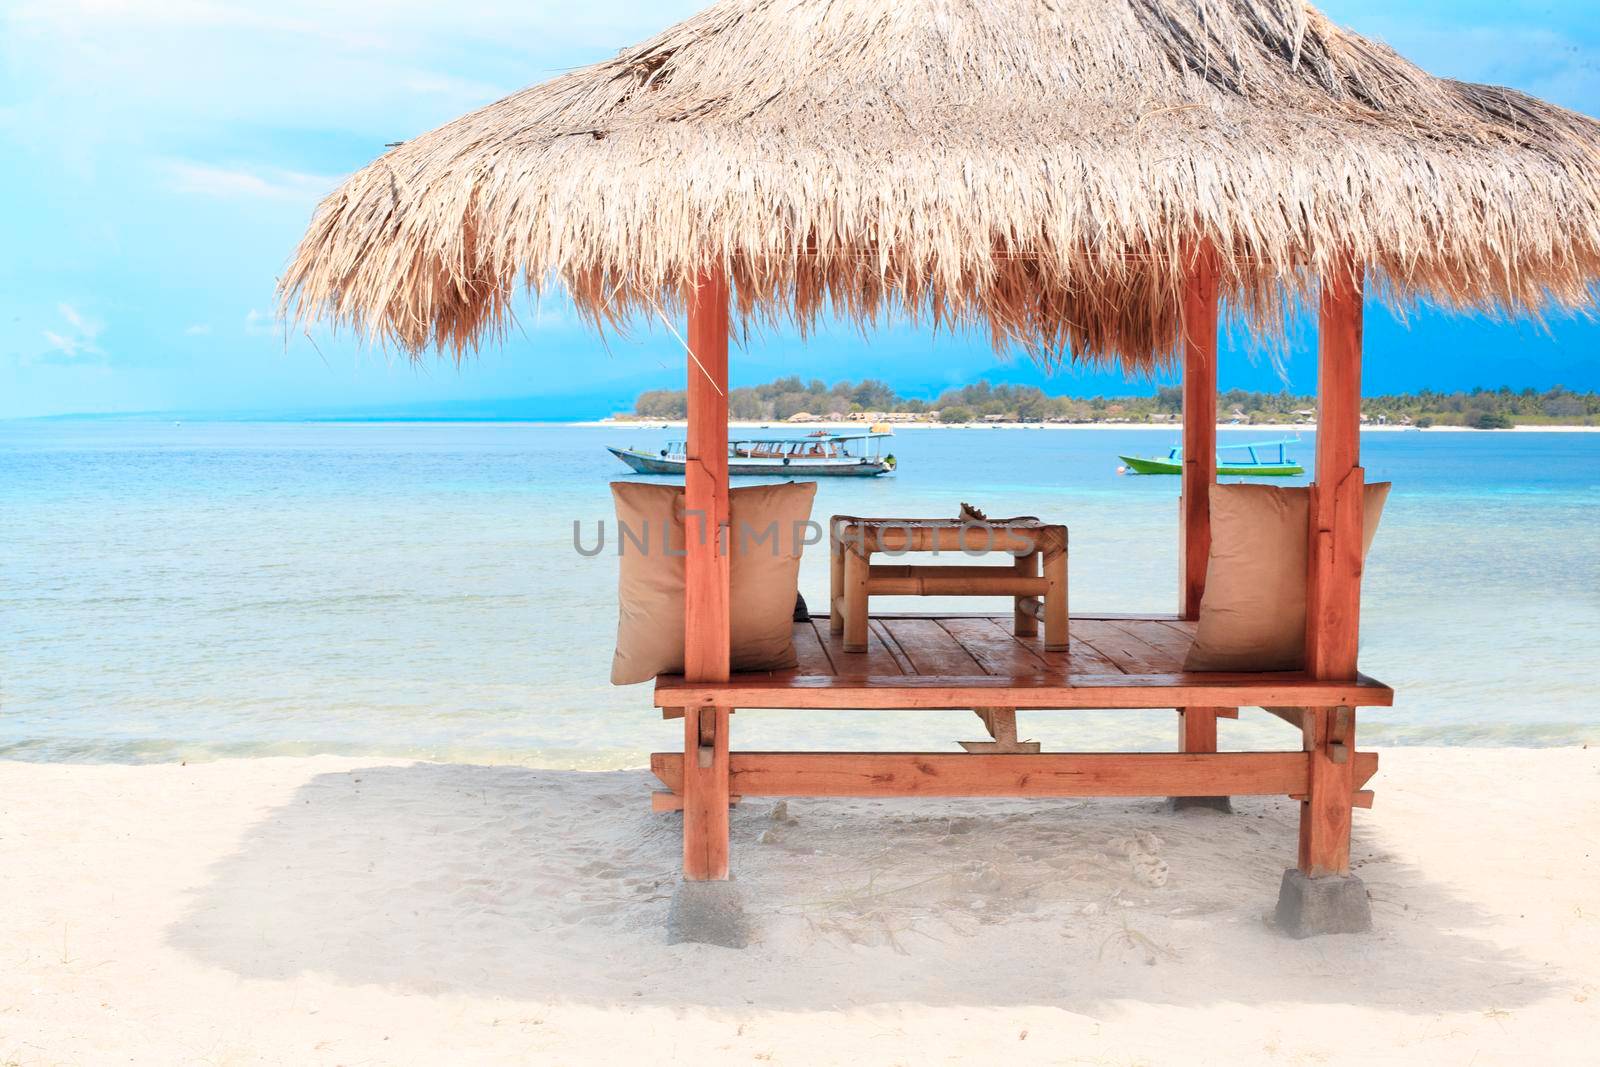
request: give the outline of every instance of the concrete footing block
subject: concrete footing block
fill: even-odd
[[[667,923],[667,940],[669,944],[690,943],[708,944],[733,949],[744,949],[750,942],[750,930],[740,890],[733,881],[693,881],[683,880],[676,887],[670,904]]]
[[[1368,932],[1372,926],[1370,902],[1364,885],[1360,879],[1352,875],[1309,878],[1297,869],[1288,869],[1283,876],[1275,917],[1277,927],[1292,937],[1299,939],[1328,934]]]
[[[1170,797],[1170,809],[1175,812],[1180,812],[1188,810],[1207,810],[1223,814],[1233,814],[1233,809],[1230,797],[1222,796],[1203,796],[1189,797]]]

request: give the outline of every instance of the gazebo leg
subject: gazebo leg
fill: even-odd
[[[1180,615],[1187,620],[1198,619],[1206,578],[1211,539],[1210,522],[1210,493],[1216,478],[1216,422],[1220,268],[1215,246],[1207,240],[1193,250],[1183,293],[1183,460],[1180,502]],[[1179,707],[1179,751],[1185,753],[1214,753],[1218,750],[1217,721],[1219,716],[1237,717],[1237,710],[1211,707]],[[1229,797],[1172,797],[1173,810],[1197,808],[1229,813],[1233,810]]]
[[[1371,928],[1370,903],[1363,882],[1350,873],[1350,844],[1355,784],[1355,721],[1354,708],[1307,708],[1303,716],[1304,745],[1309,758],[1308,793],[1301,804],[1297,868],[1285,871],[1275,917],[1279,928],[1299,939],[1320,934],[1365,932]]]
[[[727,374],[729,323],[729,294],[726,276],[718,269],[701,273],[689,295],[688,336],[688,428],[686,438],[685,506],[699,521],[691,526],[685,554],[685,676],[700,681],[727,682],[730,671],[730,595]],[[683,880],[675,891],[668,916],[668,940],[742,947],[748,939],[737,891],[729,884],[729,708],[692,706],[684,708],[683,809]]]
[[[728,708],[688,708],[685,714],[685,751],[683,767],[684,824],[683,829],[684,876],[687,880],[727,880],[729,867],[729,757],[728,736],[730,717]]]
[[[668,915],[668,943],[690,942],[740,949],[748,945],[749,933],[740,893],[729,880],[729,739],[730,709],[723,707],[685,709],[685,740],[682,783],[684,879],[674,892]]]
[[[1220,717],[1234,717],[1238,712],[1234,709],[1207,707],[1186,707],[1178,709],[1179,721],[1179,751],[1185,753],[1216,753],[1218,749],[1218,737],[1217,722]],[[1176,796],[1171,798],[1173,810],[1203,809],[1226,813],[1233,812],[1230,798],[1211,796]]]
[[[1360,467],[1360,392],[1364,289],[1364,272],[1352,258],[1323,275],[1319,317],[1318,424],[1314,483],[1310,488],[1306,614],[1306,671],[1312,678],[1343,679],[1357,676],[1365,471]],[[1302,716],[1304,747],[1308,757],[1308,790],[1301,807],[1298,868],[1284,872],[1276,915],[1279,927],[1294,937],[1370,930],[1371,909],[1362,883],[1348,872],[1354,790],[1355,714],[1351,707],[1307,707]]]

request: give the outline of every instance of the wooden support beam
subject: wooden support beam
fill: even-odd
[[[1218,737],[1217,722],[1220,712],[1227,710],[1211,707],[1185,707],[1179,709],[1180,730],[1179,735],[1179,751],[1187,753],[1215,753],[1218,749]]]
[[[1184,287],[1182,307],[1183,339],[1183,467],[1181,493],[1182,551],[1180,555],[1180,611],[1184,619],[1198,619],[1211,543],[1210,490],[1216,478],[1217,366],[1220,266],[1215,248],[1208,240],[1195,252]]]
[[[1303,728],[1303,721],[1304,709],[1299,707],[1289,707],[1267,706],[1261,709],[1281,719],[1299,730]]]
[[[665,787],[655,795],[676,795],[681,793],[683,782],[683,757],[677,753],[651,753],[651,771]],[[1358,752],[1353,753],[1352,781],[1356,791],[1357,806],[1370,807],[1370,803],[1362,804],[1359,799],[1361,793],[1370,795],[1372,791],[1363,789],[1379,769],[1379,756],[1375,752]],[[730,755],[730,766],[736,766],[749,757],[761,753],[735,753]],[[822,753],[817,756],[840,756],[849,760],[859,756],[873,757],[884,754],[870,753],[858,754],[846,753],[832,754]],[[1302,801],[1306,799],[1306,793],[1286,793],[1291,799]],[[730,803],[736,805],[743,798],[736,794],[730,794]],[[680,810],[682,805],[680,801],[663,810]]]
[[[1374,792],[1370,790],[1358,790],[1351,794],[1351,806],[1357,808],[1370,809],[1374,806],[1375,798]],[[1303,794],[1291,795],[1290,799],[1303,802],[1308,798]]]
[[[1016,710],[1012,708],[994,707],[973,708],[992,740],[983,742],[957,741],[966,752],[975,754],[1040,753],[1041,742],[1019,740],[1017,735]]]
[[[684,803],[682,795],[668,790],[654,790],[651,796],[651,807],[653,812],[661,813],[684,810]],[[730,795],[729,801],[730,807],[736,807],[741,803],[742,797],[735,795]]]
[[[967,568],[918,568],[922,573],[916,576],[878,576],[873,574],[878,568],[870,568],[866,588],[869,596],[894,595],[921,596],[1044,596],[1052,589],[1052,583],[1044,577],[1021,577],[1011,568],[971,568],[990,571],[988,575],[948,575],[929,573],[934,570],[963,570]]]
[[[729,298],[726,277],[721,271],[706,271],[698,278],[688,304],[688,425],[686,450],[685,677],[702,682],[725,683],[730,675],[730,605],[728,540],[728,366]],[[682,779],[684,877],[691,880],[720,880],[728,878],[728,751],[729,705],[688,707],[684,716],[684,773]]]
[[[740,677],[735,683],[693,683],[664,675],[656,683],[655,702],[670,707],[719,705],[750,708],[959,709],[995,706],[1042,709],[1140,709],[1209,706],[1241,707],[1299,705],[1390,706],[1394,691],[1370,679],[1324,682],[1291,675],[1265,674],[1231,676],[1224,674],[1077,675],[1067,685],[1049,679],[982,675],[942,676],[904,675],[853,677],[786,675]]]
[[[1021,580],[1038,579],[1037,573],[1029,574],[1027,566],[1018,566],[1030,558],[1031,553],[1016,557],[1011,564],[1001,565],[967,564],[957,565],[933,564],[869,564],[868,574],[871,591],[876,593],[878,582],[930,578],[941,578],[971,580],[992,580],[995,584],[1008,585]]]
[[[1302,794],[1308,792],[1308,759],[1300,752],[987,755],[940,753],[771,753],[734,753],[729,760],[732,791],[741,796],[895,797],[924,796],[975,797],[1205,796]],[[684,759],[673,752],[652,755],[654,772],[673,790]]]
[[[1319,328],[1319,387],[1315,479],[1310,491],[1306,631],[1306,674],[1321,680],[1349,679],[1357,676],[1363,529],[1364,472],[1360,465],[1361,370],[1364,288],[1362,267],[1352,259],[1339,264],[1322,279]],[[1298,864],[1308,878],[1348,874],[1354,777],[1355,711],[1351,705],[1317,703],[1305,707],[1302,716],[1303,745],[1309,757],[1309,789],[1302,805]]]

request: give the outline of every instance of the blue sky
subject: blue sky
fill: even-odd
[[[558,310],[525,320],[521,336],[459,368],[439,361],[420,369],[346,339],[286,337],[272,319],[274,280],[320,196],[392,141],[404,139],[560,70],[599,59],[693,11],[693,0],[567,2],[382,0],[0,0],[0,366],[0,417],[86,412],[170,411],[227,413],[378,412],[582,417],[623,406],[639,388],[681,385],[683,370],[675,341],[660,328],[602,346]],[[1437,74],[1515,86],[1591,114],[1600,114],[1600,6],[1592,0],[1329,0],[1322,8],[1337,21],[1386,40]],[[1376,310],[1369,324],[1368,391],[1500,384],[1600,388],[1600,325],[1557,320],[1550,330],[1424,315],[1404,328]],[[928,392],[983,376],[1078,393],[1123,389],[1113,376],[1065,373],[1047,379],[1028,364],[998,362],[983,338],[931,335],[901,327],[875,333],[868,343],[850,331],[799,341],[779,333],[735,355],[734,378],[744,384],[790,373],[826,378],[877,376],[908,390]],[[1235,352],[1223,361],[1223,384],[1268,389],[1282,385],[1273,367]],[[1314,361],[1301,353],[1286,365],[1290,386],[1310,390]]]

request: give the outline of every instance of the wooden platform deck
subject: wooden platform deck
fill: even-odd
[[[1390,706],[1392,689],[1361,674],[1349,681],[1320,681],[1299,673],[1185,673],[1181,666],[1193,639],[1194,623],[1167,616],[1073,615],[1068,651],[1047,651],[1041,637],[1014,637],[1011,614],[882,614],[871,617],[867,652],[844,652],[842,636],[830,634],[826,615],[794,624],[799,667],[789,672],[737,673],[726,683],[688,683],[678,676],[661,676],[656,684],[655,703],[659,707],[832,708],[967,708],[996,706],[1017,708],[1322,707]]]

